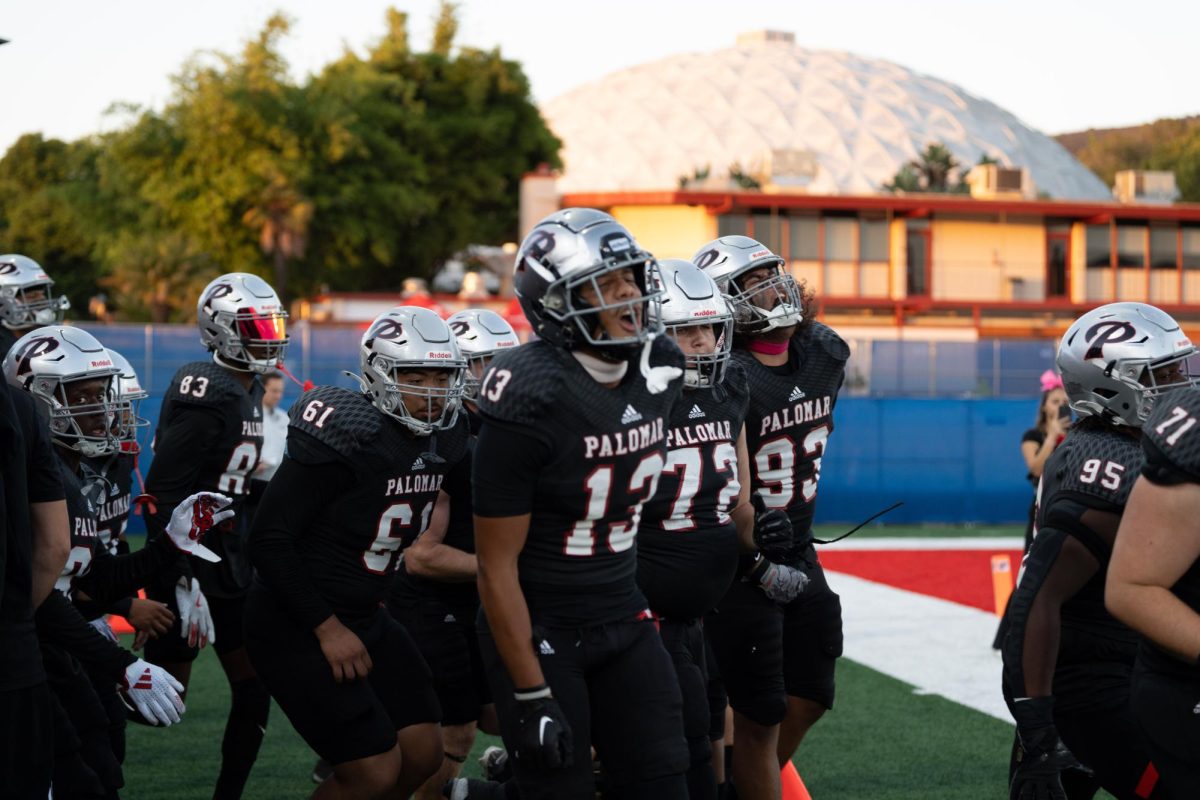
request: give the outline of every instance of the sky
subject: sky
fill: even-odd
[[[1200,26],[1200,4],[1192,1],[1035,0],[822,0],[607,0],[567,3],[542,0],[462,0],[459,44],[493,48],[523,63],[537,100],[544,101],[616,70],[683,52],[707,51],[733,45],[737,32],[767,28],[793,32],[799,45],[882,58],[953,83],[1016,114],[1024,122],[1047,133],[1132,124],[1200,112],[1200,81],[1195,81],[1195,35]],[[275,10],[290,15],[295,25],[283,49],[298,80],[352,48],[360,53],[383,32],[385,10],[390,4],[410,14],[410,42],[422,50],[429,42],[438,0],[208,0],[204,3],[157,0],[0,0],[0,37],[12,41],[0,48],[0,150],[28,131],[68,140],[121,125],[123,117],[104,113],[116,101],[158,108],[171,96],[171,78],[190,55],[203,50],[236,52]]]

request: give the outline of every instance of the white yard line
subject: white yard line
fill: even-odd
[[[1023,549],[1023,539],[1019,537],[852,537],[830,545],[818,545],[818,552],[825,550],[867,550],[871,551],[904,550],[992,550],[1000,551]]]
[[[997,616],[974,608],[836,572],[828,572],[829,585],[841,596],[844,623],[845,657],[911,685],[917,693],[935,694],[1007,722],[1012,721],[1001,695],[1001,658],[990,646],[997,628]],[[949,546],[941,539],[943,550]]]

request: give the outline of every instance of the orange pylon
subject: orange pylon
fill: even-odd
[[[782,800],[813,800],[800,777],[793,763],[790,761],[781,769]]]

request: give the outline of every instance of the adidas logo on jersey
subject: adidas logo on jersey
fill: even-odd
[[[425,463],[422,458],[418,456],[411,466],[411,470],[415,471],[417,470],[421,470],[425,468]]]
[[[805,393],[798,388],[794,386],[793,390],[788,399],[790,401],[796,401],[805,398]]]
[[[447,613],[443,621],[445,623],[456,623],[457,620],[453,613]]]
[[[688,419],[693,419],[702,418],[706,416],[704,412],[698,405],[694,404],[688,415]]]
[[[621,424],[629,424],[640,421],[644,418],[642,416],[630,403],[626,408],[621,418]]]
[[[257,406],[253,410],[253,414],[254,418],[260,418],[261,414],[260,415],[260,410]]]
[[[542,655],[554,655],[555,651],[547,640],[542,640],[539,645],[539,653]]]

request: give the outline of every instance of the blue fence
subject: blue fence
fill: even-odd
[[[854,523],[899,499],[906,505],[886,517],[889,522],[1023,522],[1031,495],[1019,451],[1020,434],[1031,425],[1036,414],[1037,376],[1053,363],[1053,344],[1039,341],[1021,342],[940,343],[875,341],[855,342],[848,383],[835,413],[836,428],[824,460],[819,492],[818,521]],[[188,361],[207,358],[193,326],[83,325],[106,344],[129,358],[151,396],[143,405],[142,414],[156,424],[161,400],[177,367]],[[362,331],[351,328],[311,328],[295,325],[287,363],[297,376],[320,384],[355,385],[342,371],[357,368],[357,343]],[[285,391],[285,406],[298,395],[299,388],[289,383]],[[152,456],[147,451],[141,465],[144,473]]]

